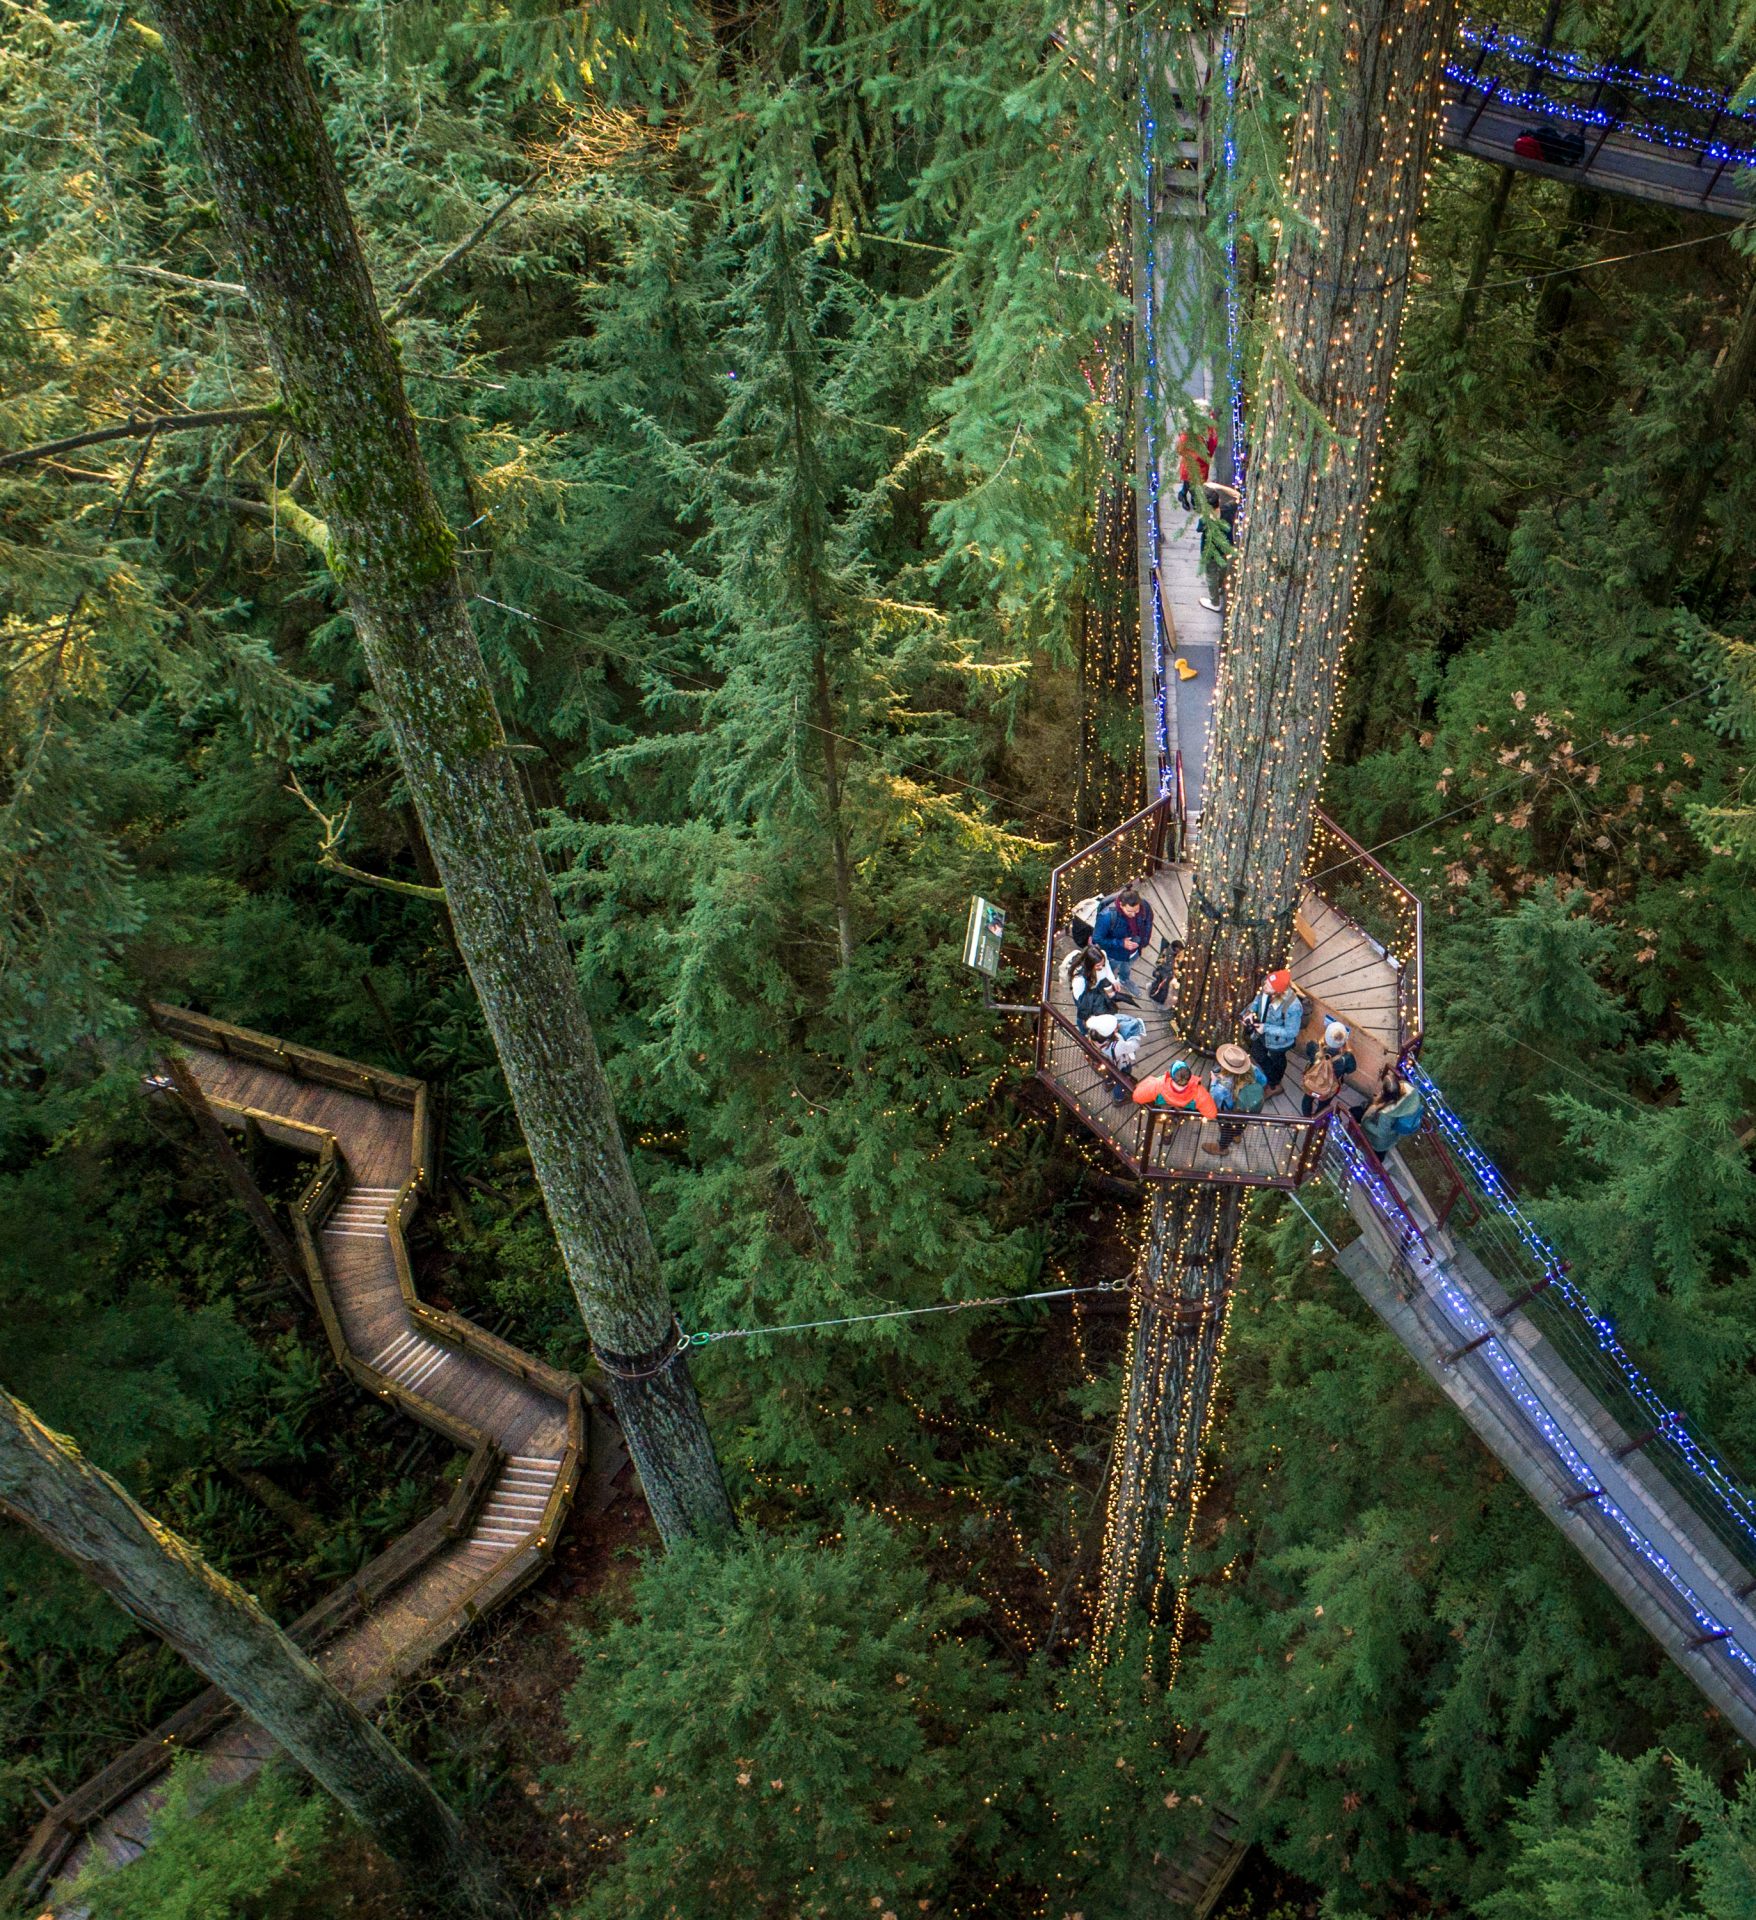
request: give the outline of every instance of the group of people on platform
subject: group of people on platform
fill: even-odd
[[[1152,905],[1134,885],[1081,901],[1070,919],[1071,947],[1061,963],[1080,1034],[1119,1072],[1111,1090],[1111,1100],[1193,1115],[1216,1126],[1216,1137],[1201,1141],[1202,1152],[1222,1156],[1234,1151],[1246,1129],[1245,1116],[1260,1114],[1284,1084],[1290,1056],[1302,1060],[1300,1111],[1305,1118],[1318,1118],[1336,1104],[1360,1069],[1348,1023],[1331,1016],[1319,1036],[1299,1044],[1307,1010],[1288,969],[1271,970],[1241,1019],[1241,1041],[1221,1044],[1205,1081],[1189,1059],[1176,1058],[1163,1071],[1135,1080],[1132,1075],[1147,1034],[1145,1011],[1131,991],[1133,965],[1147,955],[1153,929]],[[1384,1061],[1371,1094],[1349,1108],[1375,1151],[1383,1154],[1420,1125],[1421,1096],[1393,1059]],[[1153,969],[1147,997],[1169,1018],[1176,1004],[1176,966],[1184,943],[1165,938]]]

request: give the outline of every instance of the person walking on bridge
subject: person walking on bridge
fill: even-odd
[[[1304,1019],[1304,1007],[1295,990],[1290,972],[1283,968],[1271,972],[1246,1014],[1243,1022],[1253,1060],[1264,1072],[1267,1089],[1271,1095],[1284,1081],[1288,1051],[1295,1045]]]

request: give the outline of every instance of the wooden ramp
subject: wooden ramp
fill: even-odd
[[[452,1498],[291,1629],[330,1676],[355,1699],[370,1705],[419,1669],[462,1627],[521,1588],[545,1567],[577,1487],[587,1448],[582,1384],[451,1314],[423,1304],[414,1291],[403,1230],[433,1172],[426,1092],[423,1084],[177,1010],[160,1008],[155,1015],[218,1120],[313,1156],[318,1170],[294,1211],[294,1224],[313,1295],[337,1360],[358,1385],[453,1441],[471,1457]],[[171,1756],[192,1749],[212,1758],[214,1779],[227,1785],[250,1777],[273,1752],[272,1742],[211,1689],[57,1806],[42,1822],[5,1885],[7,1895],[34,1900],[54,1881],[65,1885],[93,1856],[124,1865],[145,1851]]]

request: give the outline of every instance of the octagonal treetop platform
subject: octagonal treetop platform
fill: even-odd
[[[1152,955],[1168,940],[1185,940],[1194,867],[1178,857],[1182,838],[1173,802],[1168,796],[1063,864],[1052,878],[1049,944],[1044,957],[1037,1049],[1037,1072],[1055,1094],[1138,1177],[1151,1180],[1294,1187],[1316,1171],[1324,1117],[1304,1118],[1296,1053],[1283,1084],[1259,1116],[1229,1115],[1226,1133],[1197,1115],[1136,1106],[1132,1086],[1185,1057],[1207,1081],[1214,1061],[1181,1033],[1175,1007],[1159,1007],[1147,995],[1151,959],[1136,962],[1131,990],[1146,1030],[1132,1073],[1121,1073],[1079,1030],[1062,963],[1072,947],[1066,923],[1076,902],[1134,883],[1153,907]],[[1369,1098],[1384,1060],[1406,1058],[1418,1044],[1422,1024],[1421,911],[1418,899],[1324,815],[1319,814],[1287,962],[1306,1013],[1299,1048],[1334,1017],[1347,1022],[1359,1068],[1341,1099]]]

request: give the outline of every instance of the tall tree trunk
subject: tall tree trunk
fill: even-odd
[[[730,1507],[683,1353],[515,769],[510,758],[454,561],[455,541],[442,516],[417,442],[393,344],[382,321],[297,38],[295,13],[268,0],[161,0],[156,15],[330,533],[330,565],[344,588],[368,668],[446,893],[454,931],[486,1017],[572,1283],[662,1538],[669,1542],[730,1527]]]
[[[1727,456],[1739,445],[1743,410],[1756,388],[1756,281],[1748,290],[1736,331],[1716,369],[1699,416],[1699,432],[1690,439],[1673,496],[1667,535],[1669,561],[1664,586],[1668,595],[1698,535],[1699,516],[1712,481],[1722,471]]]
[[[1462,348],[1473,327],[1487,275],[1497,249],[1500,232],[1517,176],[1516,169],[1502,167],[1478,229],[1476,247],[1452,332],[1451,344],[1454,351]]]
[[[87,1462],[69,1441],[45,1428],[23,1404],[0,1389],[0,1504],[81,1569],[137,1619],[157,1633],[271,1736],[397,1861],[421,1910],[466,1916],[510,1916],[515,1910],[492,1867],[472,1848],[452,1814],[424,1777],[267,1616],[254,1600],[148,1515],[117,1482]]]
[[[1219,686],[1179,1003],[1189,1038],[1207,1049],[1236,1037],[1238,1018],[1268,967],[1285,962],[1347,636],[1396,358],[1424,179],[1437,121],[1439,60],[1449,40],[1453,0],[1364,0],[1343,12],[1308,79],[1293,152],[1288,196],[1299,214],[1276,269],[1270,356]],[[1128,1389],[1122,1410],[1099,1621],[1099,1648],[1113,1654],[1141,1601],[1166,1579],[1169,1499],[1189,1497],[1198,1441],[1209,1420],[1225,1289],[1235,1262],[1241,1206],[1235,1189],[1176,1190],[1155,1204],[1135,1309]]]

